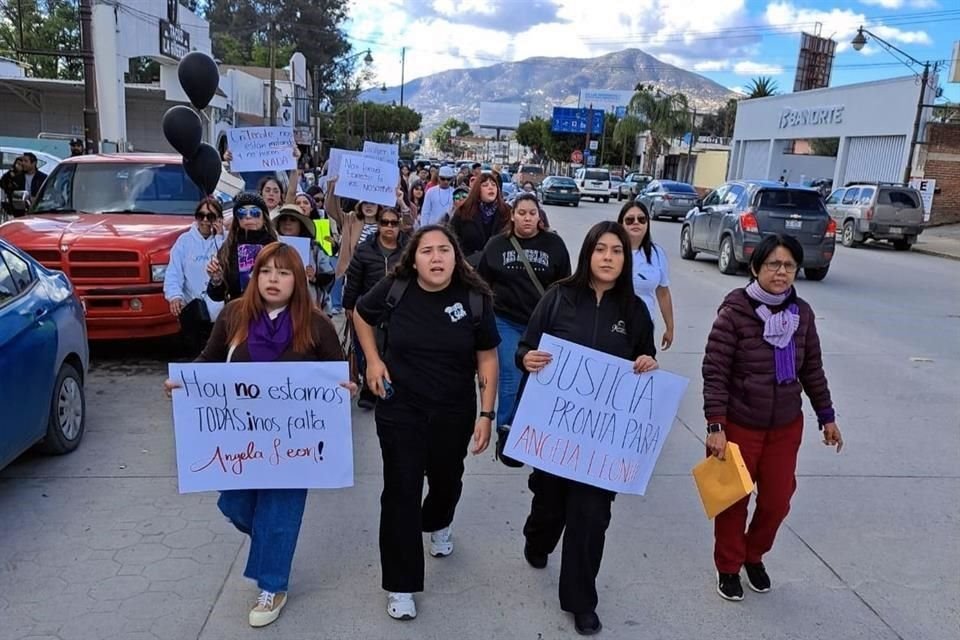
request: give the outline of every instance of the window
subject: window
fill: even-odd
[[[601,170],[588,170],[585,175],[585,178],[589,180],[600,181],[608,181],[610,178],[609,172]]]
[[[650,182],[647,186],[645,190],[648,193],[652,193],[659,192],[661,188],[661,183],[655,180]]]
[[[911,191],[899,189],[890,189],[888,190],[881,190],[878,197],[878,204],[887,204],[898,205],[902,207],[920,208],[920,203]]]
[[[843,198],[846,191],[845,189],[838,189],[831,194],[827,200],[825,204],[834,205],[840,204]]]
[[[760,191],[757,200],[759,209],[787,209],[805,212],[826,213],[820,194],[814,191],[795,189],[773,189]]]
[[[18,291],[22,293],[29,288],[33,281],[33,276],[28,263],[19,256],[7,250],[0,250],[0,254],[13,282],[16,286]]]
[[[13,278],[2,257],[0,257],[0,308],[4,305],[11,299],[18,295],[18,291]]]
[[[732,185],[726,193],[721,204],[728,205],[735,205],[745,191],[744,187],[741,185]]]
[[[868,206],[872,204],[873,197],[875,193],[875,189],[872,187],[866,187],[861,189],[859,200],[858,204]]]
[[[842,201],[842,204],[847,205],[851,205],[855,204],[859,201],[860,189],[858,188],[852,188],[847,190],[846,194]]]
[[[719,204],[725,196],[730,187],[729,185],[724,185],[712,192],[704,199],[703,204],[704,207],[709,206],[715,206]]]
[[[690,193],[695,194],[696,190],[690,185],[685,183],[666,183],[664,186],[666,191],[673,193]],[[742,187],[740,192],[742,193]]]

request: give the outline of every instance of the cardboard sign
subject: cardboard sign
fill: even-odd
[[[331,148],[327,166],[326,181],[336,178],[340,175],[340,169],[343,157],[348,156],[358,157],[363,155],[362,152],[335,148]]]
[[[660,370],[638,375],[633,373],[633,363],[544,333],[538,349],[553,354],[552,363],[539,372],[529,376],[519,402],[504,451],[506,455],[549,473],[620,493],[643,495],[676,415],[688,382],[686,378]]]
[[[370,141],[364,141],[362,154],[366,156],[385,162],[389,162],[395,164],[399,163],[399,152],[397,144],[378,143]]]
[[[293,154],[295,147],[293,129],[288,127],[246,127],[227,130],[228,140],[228,147],[233,157],[230,166],[231,172],[236,173],[251,171],[291,170],[296,168],[297,162]]]
[[[280,242],[287,244],[296,249],[301,258],[305,267],[311,266],[312,262],[311,249],[312,242],[310,238],[295,236],[289,236],[279,235],[278,238]]]
[[[399,180],[399,167],[395,164],[377,160],[361,155],[344,155],[341,162],[339,179],[334,192],[337,196],[375,203],[387,206],[395,206],[397,202],[397,191]]]
[[[205,363],[169,364],[169,377],[183,387],[173,391],[173,414],[179,487],[181,493],[215,490],[276,488],[335,488],[353,486],[353,458],[349,391],[339,385],[350,378],[347,362],[333,362]]]

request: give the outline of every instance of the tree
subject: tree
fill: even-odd
[[[516,133],[516,139],[519,144],[530,149],[536,157],[542,157],[545,153],[546,146],[551,134],[549,121],[539,116],[537,116],[519,124]]]
[[[53,56],[17,55],[17,49],[28,49],[50,51],[79,51],[81,47],[78,7],[76,2],[71,0],[26,0],[22,2],[0,2],[0,55],[18,58],[28,66],[30,76],[41,78],[77,80],[82,78],[82,62],[80,58],[66,58]],[[23,43],[19,42],[21,19],[23,27]],[[22,6],[23,15],[19,14]]]
[[[613,133],[613,140],[621,152],[621,166],[627,166],[626,159],[629,151],[631,158],[635,156],[636,138],[644,130],[644,123],[635,115],[627,115],[618,122],[614,128]]]
[[[665,95],[653,91],[650,87],[639,85],[628,107],[628,112],[638,117],[644,127],[650,131],[652,155],[647,157],[655,163],[657,158],[664,153],[669,141],[685,133],[690,128],[690,110],[687,98],[684,94]]]
[[[822,156],[828,156],[837,157],[839,146],[839,138],[815,138],[809,140],[811,149],[815,155]]]
[[[458,146],[449,140],[453,137],[460,137],[474,135],[468,123],[451,117],[449,118],[432,133],[432,139],[437,148],[444,153],[456,153],[458,150]]]
[[[748,94],[747,99],[759,98],[777,95],[779,91],[778,84],[770,77],[764,76],[760,76],[753,79],[747,88]]]
[[[359,148],[364,140],[379,142],[397,142],[403,136],[420,128],[422,118],[421,114],[405,106],[367,102],[346,104],[336,111],[333,124],[334,139],[337,146],[350,149]]]

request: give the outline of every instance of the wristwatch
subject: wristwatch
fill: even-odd
[[[723,425],[719,423],[709,423],[706,428],[706,432],[709,434],[718,433],[723,431]]]
[[[491,420],[491,422],[495,420],[496,415],[495,411],[483,411],[479,412],[479,417],[483,418],[487,418]]]

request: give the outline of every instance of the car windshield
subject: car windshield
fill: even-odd
[[[820,211],[824,210],[822,199],[818,192],[798,189],[771,189],[760,191],[756,199],[760,208],[785,208],[812,211]]]
[[[522,173],[539,175],[543,173],[542,167],[535,165],[524,165],[521,170]]]
[[[610,179],[609,173],[602,171],[589,171],[589,170],[585,172],[585,179],[601,181],[605,181]]]
[[[685,183],[662,183],[663,189],[666,191],[673,193],[688,193],[695,194],[696,190],[690,185]]]
[[[550,182],[551,186],[570,187],[575,187],[576,183],[573,179],[567,178],[554,178]]]
[[[193,215],[197,203],[203,196],[200,190],[185,173],[181,165],[177,164],[111,162],[107,163],[62,163],[45,182],[31,213],[47,213],[73,211],[92,213],[118,212]]]

